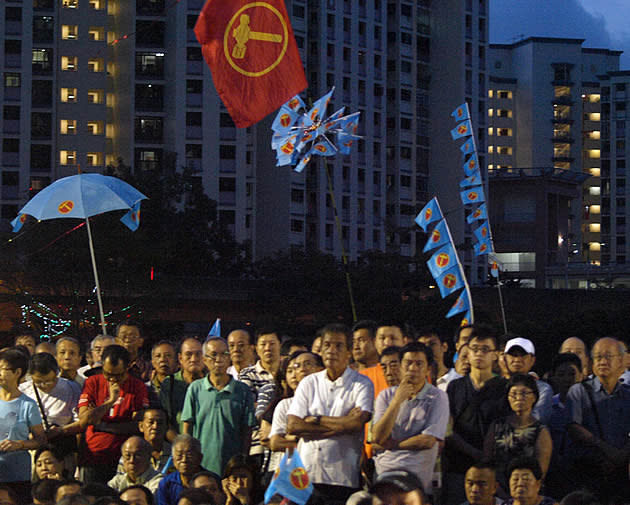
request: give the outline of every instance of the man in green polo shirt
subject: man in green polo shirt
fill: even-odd
[[[222,476],[225,465],[231,457],[239,453],[248,454],[251,437],[251,428],[256,425],[253,397],[249,387],[242,383],[233,379],[227,372],[230,361],[227,342],[219,337],[210,337],[204,345],[204,362],[209,372],[207,377],[195,381],[188,387],[181,416],[184,432],[200,440],[203,454],[202,467]]]

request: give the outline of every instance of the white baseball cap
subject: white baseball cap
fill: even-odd
[[[524,338],[518,337],[512,339],[507,342],[505,348],[504,353],[509,353],[510,350],[515,347],[519,347],[523,349],[527,354],[535,355],[535,349],[534,345],[531,340]]]

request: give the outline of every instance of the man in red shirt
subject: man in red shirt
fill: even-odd
[[[121,446],[129,436],[137,432],[137,423],[133,418],[135,413],[149,406],[147,388],[141,380],[129,374],[130,355],[126,349],[118,345],[110,345],[104,351],[102,357],[102,373],[87,378],[78,404],[80,425],[86,429],[85,442],[79,454],[79,463],[82,482],[100,482],[105,483],[114,476],[120,456]]]

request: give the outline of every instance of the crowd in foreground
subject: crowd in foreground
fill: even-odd
[[[0,505],[121,505],[258,505],[284,456],[298,452],[313,488],[308,505],[431,505],[622,505],[630,502],[630,355],[624,342],[612,337],[597,339],[589,353],[585,342],[575,337],[566,338],[545,374],[535,374],[536,344],[528,338],[498,334],[490,327],[475,325],[459,327],[452,338],[434,329],[419,330],[394,322],[359,321],[353,328],[331,323],[318,331],[310,345],[284,336],[274,328],[251,333],[244,329],[232,330],[225,339],[218,336],[154,342],[149,361],[140,354],[146,338],[137,322],[125,320],[115,329],[115,336],[97,335],[84,353],[81,341],[63,335],[53,343],[39,341],[27,327],[14,333],[12,346],[0,350]],[[290,480],[298,491],[306,481],[299,471]],[[276,494],[271,501],[281,503],[282,497]]]

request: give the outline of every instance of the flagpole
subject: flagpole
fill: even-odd
[[[343,266],[345,275],[346,281],[351,307],[353,319],[353,323],[358,321],[356,309],[353,293],[347,255],[343,241],[341,224],[338,213],[335,200],[332,178],[328,161],[324,160],[328,183],[328,188],[333,210],[341,249]]]
[[[504,304],[502,295],[501,284],[499,275],[500,275],[499,269],[497,267],[497,286],[502,316],[504,330],[504,334],[507,334],[508,332],[504,307]]]
[[[464,282],[464,288],[466,291],[470,305],[469,309],[471,318],[470,323],[473,324],[474,322],[474,311],[473,302],[471,294],[470,287],[458,254],[457,249],[453,240],[448,223],[444,217],[443,219],[446,230],[448,234],[449,240],[455,250],[457,263],[459,268],[460,274]],[[435,201],[441,215],[443,216],[441,208],[439,202],[436,197]]]
[[[101,296],[101,292],[95,257],[92,237],[89,219],[87,216],[85,219],[89,242],[89,246],[93,271],[95,282],[97,294],[97,298],[100,316],[101,325],[103,334],[106,334],[106,323],[105,323],[103,306]]]

